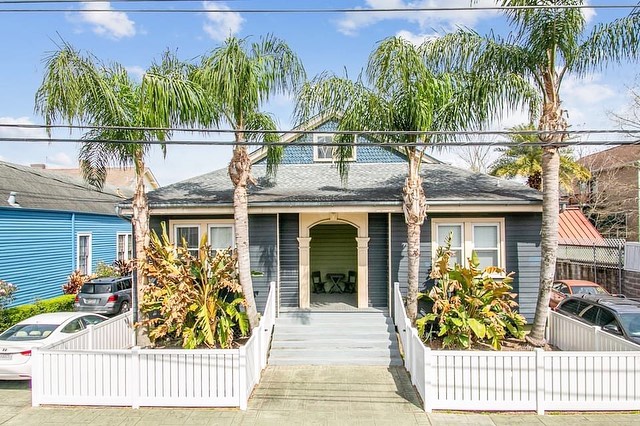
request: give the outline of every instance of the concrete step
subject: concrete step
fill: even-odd
[[[269,363],[275,365],[402,365],[394,324],[383,312],[303,312],[291,312],[280,316],[276,321],[269,359]]]

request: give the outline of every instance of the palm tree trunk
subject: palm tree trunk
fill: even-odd
[[[403,190],[403,206],[407,228],[408,271],[407,298],[406,304],[408,317],[414,324],[417,317],[417,313],[419,282],[420,248],[420,243],[421,227],[426,216],[426,199],[422,185],[422,180],[419,174],[419,163],[420,159],[415,155],[409,155],[409,175],[405,183]]]
[[[248,207],[247,186],[251,179],[250,173],[251,169],[251,163],[245,146],[236,146],[233,152],[233,156],[229,168],[229,174],[234,186],[233,204],[234,211],[235,240],[238,259],[239,276],[245,299],[248,318],[252,329],[258,327],[259,321],[253,290],[250,265],[249,237],[248,218]],[[241,135],[236,138],[243,139]]]
[[[136,305],[137,314],[139,320],[141,318],[140,303],[143,297],[146,286],[146,278],[143,273],[139,263],[146,261],[145,249],[149,244],[149,215],[148,202],[145,190],[144,179],[145,164],[142,155],[137,155],[134,160],[135,164],[136,180],[136,185],[132,205],[132,223],[134,235],[135,247],[135,275],[137,304]],[[141,326],[136,329],[136,346],[146,347],[150,345],[150,341],[147,335],[147,330]]]

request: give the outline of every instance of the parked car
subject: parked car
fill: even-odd
[[[570,296],[566,298],[557,306],[556,311],[560,313],[590,325],[601,326],[602,330],[619,336],[638,344],[640,344],[640,300],[622,298],[610,295],[588,295]]]
[[[113,315],[128,311],[131,307],[132,295],[132,277],[108,277],[106,278],[97,278],[86,282],[81,288],[75,299],[74,308],[76,311],[91,312],[107,315]]]
[[[32,349],[60,341],[72,334],[84,329],[89,325],[100,323],[108,318],[101,315],[72,312],[59,312],[36,315],[16,324],[0,334],[0,380],[25,380],[31,378],[31,357]]]
[[[584,280],[556,280],[553,284],[549,302],[549,307],[554,308],[564,299],[568,296],[573,295],[589,294],[602,295],[608,295],[609,293],[603,287],[596,283]]]

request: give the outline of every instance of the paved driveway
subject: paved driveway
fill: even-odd
[[[530,413],[516,414],[437,413],[428,415],[421,410],[419,400],[409,381],[406,371],[401,367],[270,366],[265,371],[261,382],[254,392],[247,411],[232,409],[203,409],[142,408],[137,410],[129,408],[93,407],[44,407],[32,408],[29,382],[0,382],[0,424],[7,425],[126,425],[229,425],[233,424],[286,426],[291,425],[457,425],[506,425],[517,424],[544,425],[611,425],[640,424],[640,414],[554,414],[539,416]]]

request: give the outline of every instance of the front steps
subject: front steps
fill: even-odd
[[[277,365],[402,365],[393,321],[382,312],[333,312],[297,311],[282,314],[276,320],[268,364]]]

